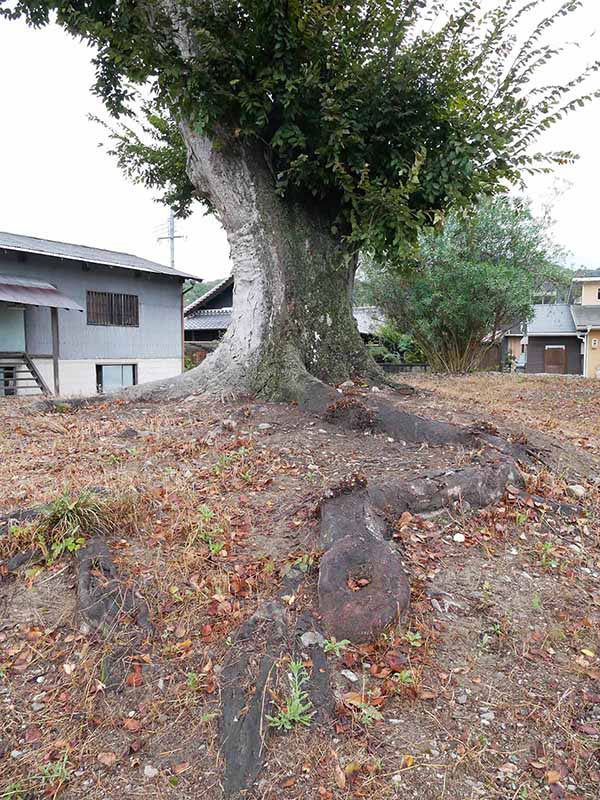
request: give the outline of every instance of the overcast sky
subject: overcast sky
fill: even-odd
[[[168,263],[168,243],[157,241],[158,227],[166,228],[168,210],[154,201],[151,191],[131,184],[120,172],[113,159],[98,146],[106,134],[88,118],[88,113],[105,116],[101,103],[89,91],[93,78],[89,48],[53,25],[40,30],[29,29],[21,22],[0,21],[0,230],[129,252],[164,263]],[[557,185],[564,192],[555,204],[555,238],[572,253],[572,264],[600,268],[599,210],[600,158],[600,101],[570,116],[549,133],[544,141],[545,147],[576,150],[581,158],[574,166],[562,168],[554,177],[537,178],[527,183],[530,196],[538,204],[550,196]],[[176,267],[208,279],[224,276],[230,272],[227,240],[217,221],[198,210],[188,220],[178,223],[178,232],[185,236],[176,243]],[[584,10],[555,30],[554,40],[578,42],[578,49],[551,68],[548,77],[552,83],[564,81],[583,63],[599,56],[600,35],[588,38],[600,25],[600,0],[586,0]],[[549,10],[557,5],[555,0],[545,0]]]

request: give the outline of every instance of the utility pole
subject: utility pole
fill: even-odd
[[[175,269],[175,239],[185,238],[184,237],[176,234],[175,223],[175,217],[173,211],[171,211],[169,217],[167,231],[167,235],[157,237],[157,241],[168,239],[170,243],[170,265],[172,269]]]

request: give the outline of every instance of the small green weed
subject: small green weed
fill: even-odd
[[[291,661],[290,666],[290,671],[287,676],[289,685],[289,693],[282,704],[276,703],[278,711],[277,715],[267,717],[270,726],[280,730],[290,730],[297,725],[310,726],[313,717],[316,712],[313,707],[307,693],[303,688],[309,679],[305,666],[299,661]]]
[[[397,683],[399,689],[402,687],[406,687],[414,685],[415,681],[414,675],[412,670],[409,669],[401,671],[393,676],[393,680]]]
[[[294,560],[285,564],[282,571],[284,577],[288,575],[293,569],[296,569],[303,573],[308,573],[314,564],[314,556],[308,554],[304,554]]]
[[[73,411],[73,407],[67,403],[59,402],[54,402],[52,405],[52,412],[60,414],[65,414]]]
[[[26,800],[26,791],[20,781],[15,783],[12,783],[4,788],[0,797],[1,800]]]
[[[554,556],[554,545],[549,541],[545,541],[541,544],[540,551],[540,557],[541,563],[543,568],[552,567],[554,568],[558,566],[558,562]]]
[[[218,477],[224,477],[228,475],[233,478],[236,474],[246,481],[251,480],[251,473],[247,458],[249,454],[248,448],[242,446],[235,451],[221,454],[211,470],[214,475]]]
[[[42,768],[40,776],[41,780],[44,785],[49,785],[54,786],[55,793],[58,793],[58,788],[67,782],[70,775],[70,771],[67,765],[67,756],[66,754],[59,760],[48,764]]]
[[[67,495],[61,496],[45,507],[38,518],[29,524],[10,527],[9,532],[10,536],[7,542],[10,551],[29,549],[39,550],[46,564],[51,565],[65,554],[75,552],[83,546],[88,535],[107,532],[112,526],[112,519],[109,509],[96,494],[87,491],[74,498]]]
[[[412,647],[421,647],[423,644],[422,638],[419,632],[406,631],[405,638]]]
[[[359,704],[358,707],[360,711],[360,721],[366,726],[370,726],[376,722],[384,719],[383,714],[367,701]]]
[[[336,657],[340,657],[350,644],[349,640],[345,639],[337,641],[335,637],[331,637],[331,639],[325,641],[323,647],[325,653],[329,653],[333,652]]]
[[[111,453],[105,453],[102,457],[107,464],[111,466],[118,466],[121,462],[121,456],[117,454]]]
[[[203,504],[198,509],[198,522],[195,531],[195,536],[208,545],[210,556],[218,556],[225,548],[225,543],[223,539],[224,532],[222,527],[214,521],[216,515],[207,505]]]
[[[186,687],[192,691],[196,691],[200,684],[199,678],[197,672],[188,672],[186,678]]]

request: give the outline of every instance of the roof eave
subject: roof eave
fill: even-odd
[[[20,247],[17,245],[0,244],[0,250],[25,253],[44,256],[50,258],[61,259],[83,263],[96,264],[102,266],[107,266],[113,268],[144,272],[150,274],[163,275],[184,280],[202,280],[194,276],[189,274],[166,268],[164,271],[138,265],[126,265],[117,263],[108,259],[102,260],[91,257],[82,257],[74,255],[50,253],[42,249],[37,249],[30,247]],[[156,264],[156,268],[163,265]]]

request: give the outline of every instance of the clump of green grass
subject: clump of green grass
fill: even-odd
[[[115,519],[114,508],[105,500],[92,491],[84,491],[75,497],[65,494],[60,496],[45,507],[37,519],[25,525],[14,526],[9,529],[4,555],[9,556],[15,552],[27,549],[32,549],[40,552],[43,560],[50,566],[65,554],[75,552],[83,546],[89,536],[96,534],[106,534],[114,527]]]

